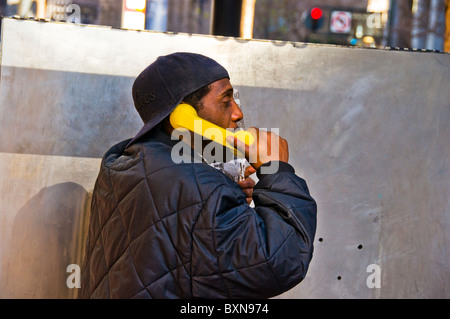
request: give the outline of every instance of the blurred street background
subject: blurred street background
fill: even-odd
[[[117,28],[220,35],[248,38],[331,44],[359,47],[380,48],[388,47],[443,51],[450,52],[450,0],[216,0],[0,0],[0,15],[74,22],[78,23],[109,26]]]
[[[306,180],[319,209],[314,256],[305,281],[276,298],[355,298],[400,299],[450,298],[449,236],[450,232],[450,124],[450,0],[5,0],[0,0],[1,31],[0,44],[0,284],[0,298],[77,298],[78,288],[69,281],[83,261],[86,235],[88,231],[92,193],[103,155],[110,146],[134,136],[144,124],[135,109],[131,91],[136,76],[159,56],[179,51],[205,54],[222,64],[229,72],[234,87],[238,89],[247,127],[276,128],[289,142],[289,160],[298,175]],[[164,192],[170,184],[160,187]]]

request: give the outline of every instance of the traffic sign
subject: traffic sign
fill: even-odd
[[[334,33],[349,33],[351,29],[352,17],[352,13],[347,11],[333,11],[331,14],[330,27],[330,31]]]

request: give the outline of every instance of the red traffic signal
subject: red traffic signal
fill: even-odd
[[[314,20],[318,20],[322,17],[323,13],[321,9],[316,7],[312,8],[314,9],[311,9],[310,15],[311,13],[311,18]]]
[[[306,12],[306,16],[304,22],[306,27],[314,32],[315,32],[321,28],[324,24],[324,20],[325,20],[323,11],[321,8],[315,7],[310,10]]]

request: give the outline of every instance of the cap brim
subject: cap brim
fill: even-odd
[[[127,145],[126,148],[128,147],[152,129],[156,124],[153,124],[152,121],[148,121],[150,122],[145,123],[143,127],[141,129],[133,138]]]

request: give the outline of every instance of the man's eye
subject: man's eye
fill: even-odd
[[[231,99],[223,102],[225,106],[226,105],[228,108],[231,104],[232,100]]]

